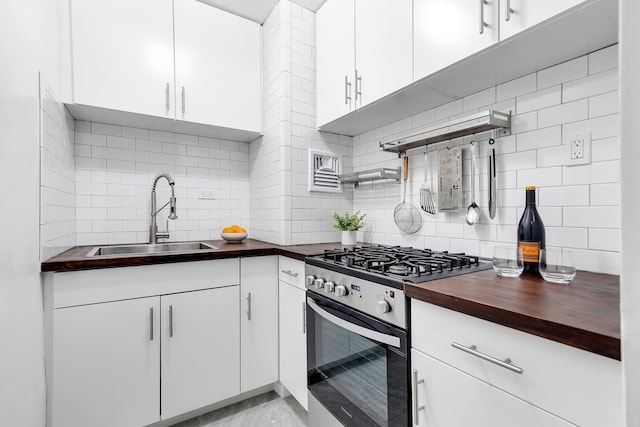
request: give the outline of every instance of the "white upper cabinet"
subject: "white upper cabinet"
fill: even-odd
[[[412,64],[412,0],[356,0],[355,50],[356,56],[356,82],[355,91],[356,108],[366,105],[391,93],[411,83],[413,79]]]
[[[258,136],[262,130],[261,29],[259,24],[223,11],[195,0],[137,0],[133,2],[122,0],[72,0],[72,23],[74,104],[70,109],[78,118],[127,125],[248,141]]]
[[[174,118],[175,114],[173,99],[174,88],[173,53],[173,23],[172,0],[138,0],[134,2],[127,0],[72,0],[72,25],[74,99],[76,103],[160,117]]]
[[[585,0],[500,0],[500,39],[504,40],[522,31],[575,6],[583,2]]]
[[[329,0],[317,11],[316,22],[317,46],[317,121],[319,125],[329,122],[350,112],[355,105],[354,98],[354,81],[355,59],[354,28],[355,23],[354,8],[354,0]]]
[[[412,0],[328,0],[317,13],[317,68],[318,124],[320,126],[385,96],[411,83],[412,79],[412,52],[411,48],[412,32]]]
[[[175,52],[176,98],[177,104],[176,119],[185,121],[260,132],[262,124],[261,111],[261,27],[256,23],[194,0],[175,0]]]
[[[486,2],[475,0],[414,0],[414,79],[418,80],[467,57],[498,42],[499,38],[498,25],[498,0],[490,0]]]

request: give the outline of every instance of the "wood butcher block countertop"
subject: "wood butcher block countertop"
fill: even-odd
[[[615,359],[621,360],[620,336],[619,276],[578,271],[575,279],[568,285],[550,283],[535,275],[523,275],[518,278],[499,277],[492,269],[479,272],[416,284],[405,283],[405,295],[409,297],[444,307],[479,318]]]
[[[524,275],[519,278],[506,278],[497,276],[493,269],[416,284],[405,283],[406,296],[454,310],[466,314],[615,359],[621,360],[620,344],[619,277],[580,271],[570,285],[562,285],[545,282],[541,277]],[[335,243],[282,246],[251,239],[232,244],[222,240],[204,241],[219,248],[219,250],[199,253],[175,253],[114,256],[87,258],[87,253],[95,246],[81,246],[70,249],[42,263],[40,268],[44,272],[57,272],[217,259],[245,256],[281,255],[300,260],[309,255],[321,254],[326,249],[342,248],[341,244]]]

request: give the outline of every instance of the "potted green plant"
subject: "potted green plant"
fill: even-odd
[[[342,231],[342,235],[341,239],[343,245],[356,245],[356,237],[357,231],[364,227],[365,223],[364,219],[367,214],[360,214],[360,210],[353,214],[346,211],[343,216],[335,212],[331,215],[336,222],[333,226],[334,228]]]

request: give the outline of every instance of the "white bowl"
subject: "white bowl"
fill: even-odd
[[[244,240],[247,236],[248,235],[246,232],[242,233],[223,233],[225,232],[221,233],[221,237],[225,240],[230,243],[239,243]]]

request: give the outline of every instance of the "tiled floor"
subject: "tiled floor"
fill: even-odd
[[[171,427],[293,427],[307,427],[307,413],[292,396],[281,398],[274,391],[264,394],[177,424]]]

